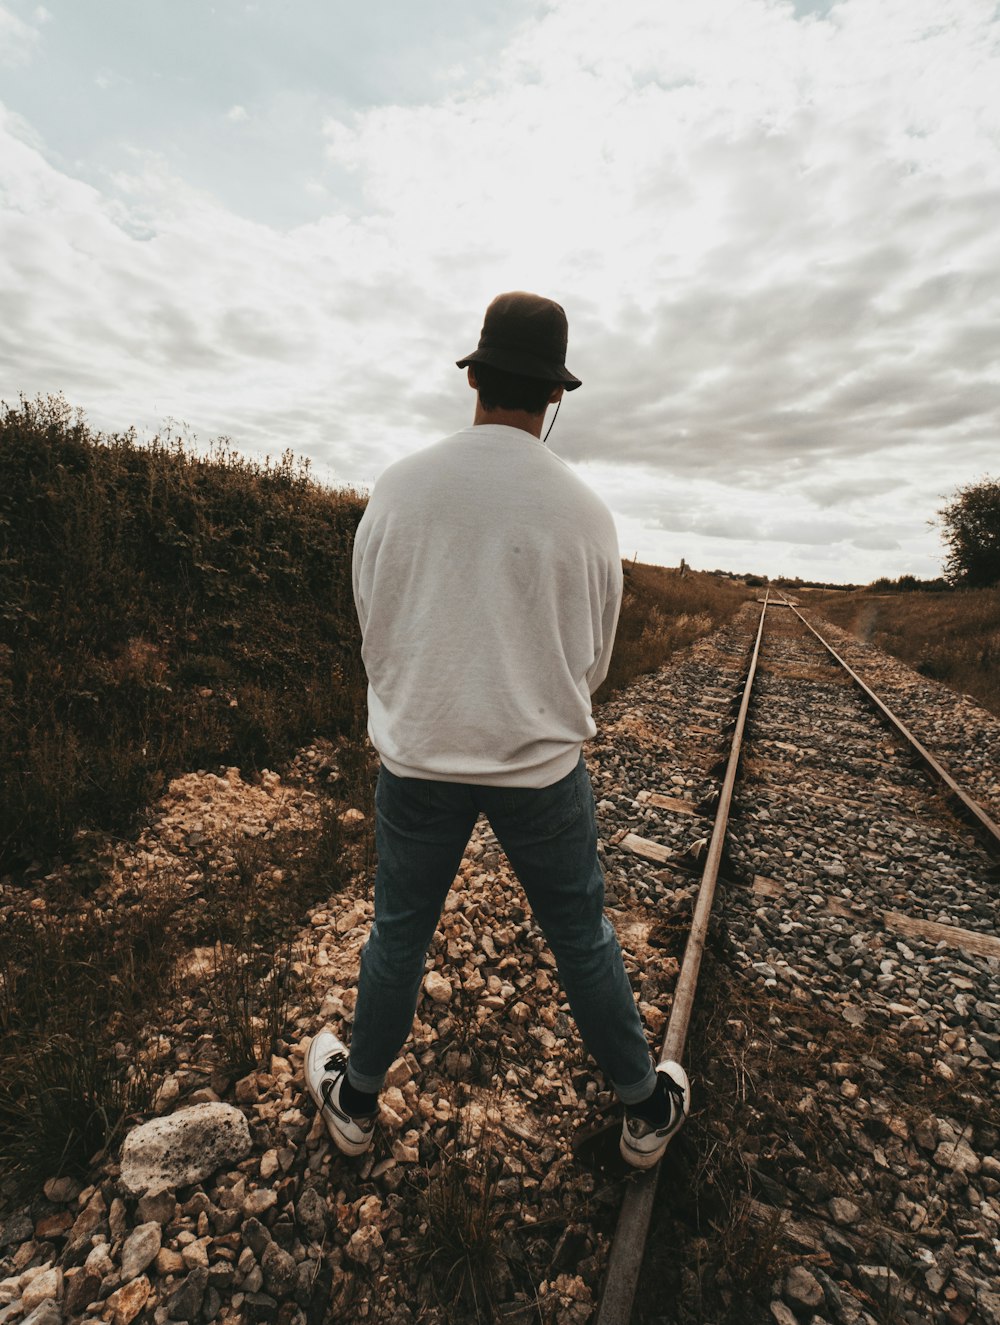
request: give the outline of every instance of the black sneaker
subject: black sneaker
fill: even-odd
[[[627,1105],[623,1122],[619,1153],[629,1165],[642,1169],[649,1169],[659,1161],[672,1138],[680,1129],[688,1115],[690,1104],[690,1087],[687,1075],[682,1066],[673,1060],[666,1060],[657,1066],[657,1089],[665,1090],[667,1107],[666,1121],[657,1125],[629,1112]]]
[[[348,1114],[340,1105],[341,1088],[346,1076],[348,1054],[346,1046],[330,1031],[321,1031],[312,1039],[306,1056],[304,1071],[306,1085],[321,1114],[333,1141],[342,1153],[353,1157],[363,1154],[372,1146],[377,1112],[357,1117]]]

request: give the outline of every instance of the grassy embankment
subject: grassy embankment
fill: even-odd
[[[364,681],[350,587],[350,546],[365,501],[356,492],[322,489],[289,454],[261,466],[220,447],[207,459],[160,440],[140,446],[132,435],[96,436],[59,399],[0,410],[0,926],[0,1167],[35,1181],[65,1167],[83,1168],[127,1112],[146,1106],[156,1074],[135,1070],[157,1014],[171,999],[176,956],[193,943],[217,944],[228,953],[202,991],[217,1012],[217,1041],[234,1071],[266,1058],[281,1029],[283,1008],[292,997],[289,940],[310,904],[346,881],[370,847],[346,838],[338,816],[348,806],[370,806],[372,770],[364,734]],[[248,778],[265,767],[281,768],[299,746],[318,736],[334,743],[338,776],[331,784],[318,842],[293,833],[231,846],[227,859],[207,858],[200,898],[176,893],[169,879],[148,881],[140,896],[108,889],[108,845],[135,834],[145,809],[180,772],[236,764]],[[630,563],[617,649],[602,697],[727,618],[747,595],[741,585]]]
[[[922,674],[976,699],[984,707],[1000,717],[1000,586],[989,589],[877,594],[860,591],[848,593],[815,593],[802,596],[802,606],[897,657]]]

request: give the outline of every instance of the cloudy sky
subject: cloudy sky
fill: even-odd
[[[566,399],[550,441],[610,502],[627,557],[842,581],[939,570],[939,536],[928,524],[947,493],[1000,467],[1000,17],[992,0],[517,0],[258,0],[0,0],[0,399],[60,392],[102,430],[185,428],[202,445],[222,434],[245,453],[307,455],[322,481],[369,484],[392,459],[467,424],[474,400],[453,360],[475,347],[485,305],[498,291],[523,287],[558,298],[570,317],[569,365],[585,385]]]

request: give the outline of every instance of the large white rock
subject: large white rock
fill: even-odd
[[[203,1103],[182,1109],[166,1117],[152,1120],[134,1129],[125,1139],[121,1164],[121,1181],[126,1190],[135,1195],[186,1186],[203,1180],[219,1168],[236,1164],[247,1155],[252,1145],[246,1118],[237,1108],[221,1103]]]

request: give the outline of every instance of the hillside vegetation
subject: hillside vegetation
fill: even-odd
[[[358,493],[320,488],[289,454],[260,465],[219,446],[209,458],[192,455],[175,442],[139,444],[133,433],[97,437],[59,398],[5,407],[0,415],[0,748],[0,872],[65,849],[80,827],[118,832],[179,772],[224,763],[250,770],[279,763],[312,734],[362,739],[364,687],[350,585],[350,547],[365,503]]]
[[[990,711],[1000,716],[1000,587],[986,589],[878,594],[863,591],[838,594],[812,594],[803,600],[802,606],[899,658],[924,675],[970,695]]]

